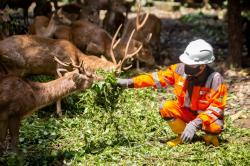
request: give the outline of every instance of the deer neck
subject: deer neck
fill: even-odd
[[[52,37],[55,32],[57,28],[57,26],[56,22],[53,17],[54,16],[52,16],[47,27],[46,28],[43,33],[43,37]]]
[[[36,105],[40,108],[44,106],[54,102],[63,97],[64,97],[77,90],[78,88],[77,84],[73,80],[73,75],[68,75],[70,76],[65,76],[61,78],[51,81],[47,83],[34,83],[32,86],[35,92],[33,93],[36,94],[36,99],[37,103]]]

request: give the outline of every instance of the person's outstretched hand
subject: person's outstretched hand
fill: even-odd
[[[193,138],[198,129],[200,129],[202,124],[202,120],[199,118],[197,118],[187,124],[181,136],[182,143],[183,142],[188,142],[192,141]]]
[[[134,83],[133,80],[134,79],[125,79],[117,78],[117,82],[118,86],[126,88],[132,88]]]

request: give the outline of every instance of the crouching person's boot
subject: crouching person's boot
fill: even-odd
[[[216,147],[219,146],[219,142],[217,136],[218,135],[206,134],[205,134],[203,138],[206,144],[206,145],[210,145],[211,144]]]
[[[185,129],[186,123],[182,120],[178,118],[174,119],[176,118],[174,118],[170,120],[169,119],[168,124],[173,132],[178,135],[177,138],[174,139],[167,142],[167,145],[172,146],[172,147],[182,143],[181,139],[180,138],[183,131]]]

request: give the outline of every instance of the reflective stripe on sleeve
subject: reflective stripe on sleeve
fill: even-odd
[[[218,119],[218,117],[211,112],[213,111],[207,110],[209,111],[205,111],[205,115],[206,114],[213,118],[214,120],[214,121]]]
[[[214,111],[212,112],[214,113],[218,116],[223,116],[224,114],[223,110],[220,109],[220,108],[212,106],[210,106],[209,105],[208,110]]]
[[[162,88],[158,75],[158,73],[157,72],[153,72],[152,74],[155,84],[157,88]]]

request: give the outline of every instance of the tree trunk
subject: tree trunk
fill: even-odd
[[[238,0],[228,0],[228,32],[229,48],[229,52],[228,63],[229,67],[236,68],[240,68],[242,63],[242,33],[241,28],[242,30],[241,19],[241,10],[240,1]]]

